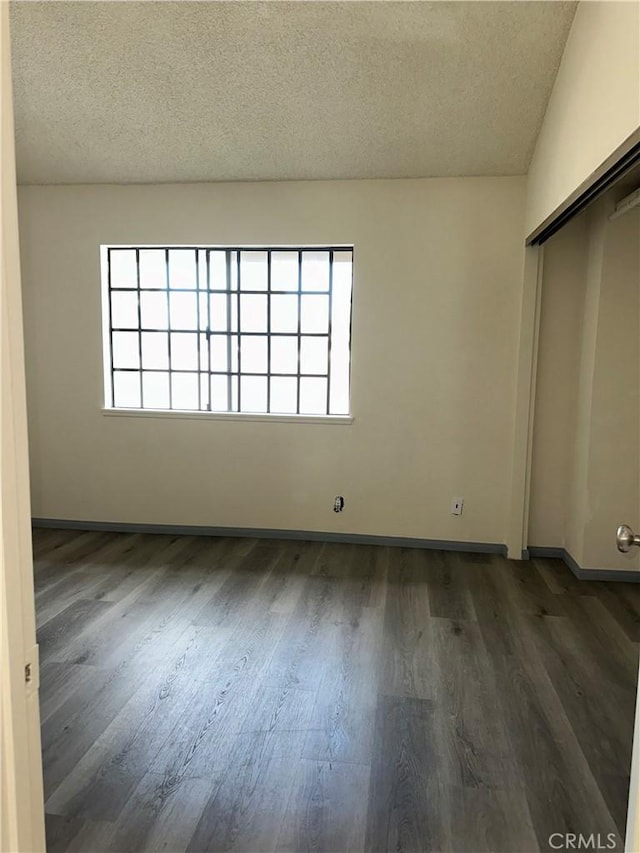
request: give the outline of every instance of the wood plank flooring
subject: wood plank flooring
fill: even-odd
[[[640,634],[640,585],[577,581],[559,560],[513,563],[497,556],[326,543],[35,530],[34,536],[36,598],[41,659],[41,699],[48,851],[199,851],[351,853],[355,851],[549,851],[551,833],[615,834],[619,851],[623,849]]]

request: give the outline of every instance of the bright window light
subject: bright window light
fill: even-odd
[[[353,266],[353,247],[248,248],[226,247],[102,246],[105,347],[105,399],[107,408],[327,416],[350,414],[350,342]]]

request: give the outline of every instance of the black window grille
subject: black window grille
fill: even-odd
[[[353,247],[215,247],[103,246],[106,276],[106,324],[107,334],[106,405],[113,408],[307,415],[349,415],[351,306]]]

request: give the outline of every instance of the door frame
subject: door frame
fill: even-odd
[[[505,539],[509,559],[521,560],[527,558],[529,514],[530,482],[531,473],[535,400],[543,268],[544,264],[544,247],[536,245],[525,246],[518,348],[518,357],[516,378],[514,428],[512,447],[511,488]]]
[[[1,630],[0,727],[1,771],[0,782],[0,848],[4,851],[45,851],[44,810],[39,702],[39,671],[37,655],[31,530],[22,307],[18,231],[17,196],[9,30],[9,3],[3,0],[0,4],[0,304],[0,626]]]

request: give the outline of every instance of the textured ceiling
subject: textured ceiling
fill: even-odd
[[[18,170],[21,183],[140,182],[401,177],[522,174],[527,168],[575,9],[575,3],[553,2],[254,2],[58,2],[13,2],[11,12]]]

